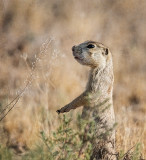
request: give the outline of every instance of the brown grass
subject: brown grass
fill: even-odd
[[[34,79],[31,85],[14,109],[4,120],[1,125],[7,135],[1,136],[2,143],[7,142],[8,145],[28,146],[30,148],[35,145],[40,130],[44,129],[48,135],[56,128],[58,122],[56,109],[66,104],[80,93],[84,89],[87,79],[88,68],[82,66],[73,60],[71,49],[72,46],[86,40],[95,40],[106,44],[111,50],[113,54],[115,78],[114,93],[114,104],[116,117],[118,124],[116,137],[117,141],[117,149],[126,151],[140,141],[142,148],[142,154],[145,155],[146,151],[146,100],[146,89],[145,85],[146,73],[146,65],[145,61],[146,57],[146,36],[145,32],[146,24],[146,1],[130,0],[117,0],[106,1],[94,0],[90,1],[86,0],[77,1],[73,0],[69,1],[61,0],[46,0],[42,1],[28,0],[22,1],[16,0],[6,1],[1,1],[0,8],[0,99],[0,107],[2,107],[15,97],[17,92],[25,86],[25,82],[31,72],[32,64],[40,54],[40,48],[47,39],[52,41],[43,55],[37,63],[34,74]],[[75,114],[79,111],[71,111]]]

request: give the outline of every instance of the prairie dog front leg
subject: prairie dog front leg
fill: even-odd
[[[89,94],[91,93],[84,91],[86,92],[83,92],[80,96],[75,99],[70,103],[66,105],[60,109],[56,111],[58,114],[66,112],[68,112],[72,109],[75,109],[79,107],[87,104],[90,103]]]

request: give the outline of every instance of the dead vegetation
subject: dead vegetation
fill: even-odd
[[[27,79],[31,73],[33,66],[35,69],[33,81],[19,102],[6,118],[0,123],[0,139],[1,143],[17,149],[16,150],[22,152],[28,148],[33,148],[38,139],[39,131],[43,131],[48,135],[57,128],[58,122],[56,109],[61,107],[79,94],[85,86],[87,78],[87,70],[74,61],[71,51],[72,46],[86,40],[94,40],[102,42],[111,48],[113,54],[115,79],[114,88],[114,104],[117,122],[116,145],[118,151],[122,150],[125,152],[137,143],[141,143],[141,152],[144,158],[146,151],[146,124],[146,120],[145,116],[146,112],[146,89],[145,85],[146,73],[146,65],[145,61],[146,57],[146,36],[145,32],[146,24],[146,1],[120,0],[102,1],[98,0],[86,1],[44,0],[43,2],[39,0],[26,0],[24,1],[14,0],[0,1],[0,110],[14,98],[25,87]],[[48,48],[40,59],[42,48],[47,39],[52,41],[47,46]],[[37,65],[34,64],[39,57]],[[75,116],[76,112],[71,112]]]

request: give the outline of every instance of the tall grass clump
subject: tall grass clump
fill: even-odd
[[[60,124],[56,130],[49,136],[43,131],[40,132],[40,138],[41,142],[40,143],[36,145],[35,149],[34,149],[30,151],[21,158],[24,160],[89,160],[92,153],[92,149],[93,149],[92,143],[95,139],[94,135],[95,127],[95,123],[92,121],[83,120],[80,115],[78,115],[76,120],[76,124],[73,128],[72,126],[72,122],[73,122],[72,118],[68,117],[64,114],[63,117],[59,117]],[[142,160],[141,155],[141,153],[140,144],[135,145],[137,146],[130,148],[125,154],[122,150],[118,153],[116,153],[117,160]]]
[[[46,159],[53,160],[57,159],[62,160],[69,160],[76,159],[80,160],[83,159],[87,160],[90,159],[90,155],[92,150],[92,146],[91,142],[93,137],[93,134],[92,129],[94,129],[94,124],[91,122],[87,122],[84,120],[82,120],[80,114],[77,119],[77,123],[76,127],[72,128],[71,125],[72,119],[67,117],[64,114],[62,118],[60,116],[60,124],[59,126],[53,134],[48,137],[43,130],[40,133],[40,137],[43,143],[39,144],[33,151],[31,151],[23,157],[24,160],[29,159],[42,160],[48,160]],[[90,125],[90,130],[89,128]]]

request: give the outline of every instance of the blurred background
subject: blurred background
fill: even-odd
[[[58,124],[58,117],[56,110],[72,100],[84,90],[88,77],[89,68],[81,65],[76,62],[72,55],[71,48],[73,45],[81,43],[87,40],[92,40],[101,42],[110,48],[113,55],[115,81],[114,86],[114,104],[116,119],[118,124],[116,134],[116,141],[117,151],[122,149],[125,151],[129,149],[137,143],[141,143],[141,153],[145,157],[146,149],[146,65],[146,0],[130,0],[79,0],[81,1],[73,0],[68,1],[62,0],[0,0],[0,111],[17,96],[26,85],[29,76],[33,73],[33,77],[30,85],[28,86],[23,95],[13,109],[0,124],[0,145],[5,145],[14,149],[18,152],[23,152],[27,149],[33,148],[39,138],[39,131],[44,130],[47,134],[51,134]],[[83,108],[81,108],[76,111],[70,111],[74,117]]]

